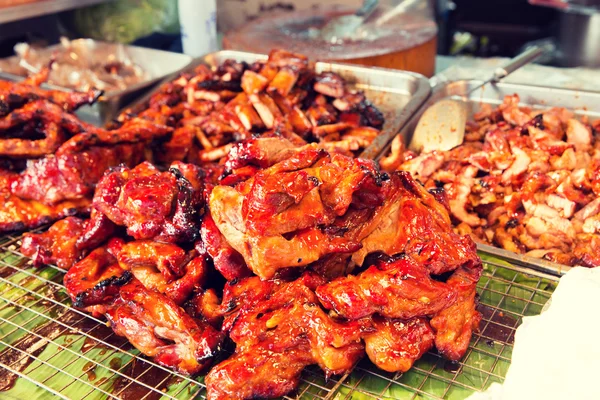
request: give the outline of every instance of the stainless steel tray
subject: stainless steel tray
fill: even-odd
[[[521,104],[542,109],[553,107],[564,107],[574,112],[576,116],[587,116],[591,119],[600,118],[600,93],[520,84],[499,83],[495,85],[487,85],[465,97],[465,94],[482,82],[474,80],[459,80],[442,82],[435,84],[430,97],[411,118],[399,134],[409,144],[418,121],[425,110],[435,102],[448,97],[457,96],[457,100],[467,98],[469,117],[478,111],[482,104],[488,104],[497,105],[501,104],[505,95],[519,94]],[[505,259],[511,263],[558,276],[564,275],[571,267],[508,251],[495,247],[483,244],[478,244],[478,250]],[[389,145],[376,158],[383,156],[388,151]]]
[[[383,112],[386,120],[381,133],[360,156],[373,159],[387,145],[427,98],[431,90],[430,84],[427,78],[417,73],[379,68],[369,68],[346,64],[323,62],[316,62],[315,66],[316,72],[329,71],[336,72],[349,82],[351,88],[364,91],[367,98]],[[174,79],[182,72],[191,70],[202,63],[211,66],[217,66],[227,59],[233,59],[250,63],[267,59],[267,55],[228,50],[209,54],[194,60],[191,64],[164,79],[161,83],[166,83]],[[135,110],[144,106],[156,90],[149,92],[128,108]]]
[[[164,77],[190,64],[192,57],[182,54],[134,46],[123,45],[127,54],[135,64],[140,65],[150,75],[149,79],[131,86],[123,90],[105,93],[94,105],[81,107],[77,112],[78,117],[86,121],[98,125],[102,125],[116,116],[119,110],[133,102]],[[12,81],[20,81],[25,77],[5,72],[0,72],[0,79]],[[106,45],[110,44],[89,39],[78,39],[71,42],[83,42],[87,45],[92,46],[99,44]],[[74,89],[45,85],[43,87],[66,91],[70,91]],[[49,47],[49,49],[61,47],[57,44]]]

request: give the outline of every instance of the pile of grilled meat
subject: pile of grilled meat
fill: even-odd
[[[48,77],[49,67],[20,83],[0,81],[0,196],[4,202],[0,214],[0,232],[30,229],[69,215],[89,211],[95,185],[108,168],[123,164],[133,167],[144,160],[144,148],[154,139],[166,136],[173,129],[144,120],[132,120],[115,130],[106,130],[84,123],[71,113],[82,105],[93,103],[102,93],[94,90],[85,93],[44,90],[39,87]]]
[[[519,97],[515,95],[505,97],[503,104],[493,110],[488,104],[468,123],[464,144],[446,152],[435,151],[418,155],[404,150],[399,137],[395,140],[392,153],[380,163],[386,171],[399,170],[408,171],[428,188],[443,188],[448,195],[451,214],[456,232],[471,235],[477,241],[492,244],[517,253],[522,253],[567,265],[600,266],[600,121],[592,122],[576,119],[573,113],[562,108],[552,108],[544,111],[519,106]]]
[[[359,93],[349,92],[338,75],[311,73],[304,57],[279,51],[272,53],[268,61],[251,65],[227,62],[214,71],[199,67],[196,75],[183,75],[155,94],[144,111],[123,115],[115,131],[83,130],[86,140],[67,140],[48,161],[58,158],[65,147],[80,155],[88,149],[111,150],[122,146],[132,128],[141,140],[124,143],[143,146],[137,154],[146,161],[125,163],[107,169],[94,160],[96,166],[107,170],[97,178],[78,172],[90,189],[80,196],[91,204],[89,217],[70,216],[55,223],[46,232],[25,234],[21,250],[37,265],[54,264],[67,271],[63,281],[75,307],[106,318],[112,329],[157,363],[189,375],[206,372],[208,399],[242,399],[279,397],[295,389],[305,366],[317,365],[329,376],[348,372],[366,354],[375,365],[388,372],[405,372],[434,345],[445,358],[456,361],[465,354],[473,331],[478,327],[480,315],[476,308],[476,286],[483,269],[472,238],[452,232],[449,207],[442,189],[428,191],[406,172],[381,173],[375,162],[353,157],[353,152],[369,140],[381,123],[379,112]],[[44,200],[63,192],[59,184]],[[71,182],[67,175],[57,182]]]

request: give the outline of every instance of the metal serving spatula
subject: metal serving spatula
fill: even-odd
[[[427,152],[435,150],[449,150],[463,143],[468,111],[467,102],[450,99],[445,99],[437,102],[428,108],[421,117],[414,132],[412,139],[408,148],[417,152]],[[491,77],[469,91],[463,96],[464,100],[473,92],[490,83],[496,83],[513,72],[537,59],[546,51],[540,47],[532,47],[510,61],[505,65],[496,69]]]
[[[358,29],[377,7],[379,0],[364,0],[362,5],[354,14],[341,16],[333,19],[322,28],[320,34],[323,39],[329,42],[333,42],[339,39],[347,38]]]

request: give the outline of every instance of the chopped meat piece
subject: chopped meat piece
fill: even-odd
[[[24,255],[32,258],[35,266],[54,264],[63,269],[69,269],[82,255],[77,246],[78,239],[83,232],[85,227],[85,222],[81,219],[74,217],[68,217],[57,222],[47,231],[42,233],[34,234],[29,233],[24,235],[21,250]]]
[[[476,309],[476,286],[482,272],[481,266],[477,268],[461,267],[448,279],[447,284],[458,292],[458,297],[455,299],[453,304],[437,313],[431,320],[431,325],[436,333],[435,340],[436,347],[443,356],[454,361],[459,360],[466,353],[473,331],[477,330],[481,319],[481,315]]]
[[[389,372],[406,372],[412,367],[413,363],[434,346],[434,333],[426,318],[416,318],[409,320],[394,320],[375,317],[373,322],[376,332],[364,335],[366,353],[371,361],[379,368]]]
[[[416,317],[432,315],[447,307],[456,300],[456,291],[442,283],[431,279],[426,269],[408,258],[401,257],[396,260],[389,262],[380,262],[358,275],[339,278],[317,289],[317,295],[326,308],[331,309],[344,318],[357,319],[377,313],[388,318],[410,319]]]
[[[112,328],[117,335],[126,337],[136,348],[159,364],[173,369],[182,374],[193,375],[205,369],[211,362],[212,358],[220,348],[222,335],[208,324],[192,318],[166,296],[149,290],[137,281],[133,280],[119,290],[119,296],[106,312],[106,316]]]
[[[393,162],[392,169],[408,171],[428,189],[443,190],[448,200],[455,231],[472,235],[475,240],[499,246],[507,250],[573,264],[580,258],[573,255],[573,246],[583,251],[585,244],[578,246],[579,234],[596,232],[596,219],[588,219],[600,211],[595,202],[600,192],[600,159],[596,151],[598,129],[584,119],[575,119],[572,112],[558,107],[541,111],[519,105],[519,96],[505,96],[504,103],[494,109],[486,105],[474,116],[475,120],[467,124],[465,143],[448,151],[417,154],[395,147],[388,158],[382,157],[380,166],[390,169],[389,164]]]
[[[337,74],[332,72],[324,72],[315,76],[314,90],[320,93],[331,97],[338,98],[343,96],[345,92],[345,83],[343,79]]]
[[[199,223],[196,208],[198,204],[194,201],[198,198],[194,193],[194,189],[189,181],[185,179],[180,171],[174,168],[166,172],[160,172],[149,163],[143,163],[132,169],[125,167],[117,167],[108,172],[98,184],[94,198],[94,208],[106,216],[116,224],[127,227],[127,233],[137,239],[152,239],[169,242],[177,242],[182,241],[193,242],[198,236]]]

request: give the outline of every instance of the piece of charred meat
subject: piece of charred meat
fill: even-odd
[[[317,289],[317,294],[320,300],[326,308],[333,310],[340,316],[350,319],[357,319],[375,314],[381,315],[388,318],[395,318],[407,320],[412,318],[433,315],[455,302],[457,298],[457,291],[447,284],[432,279],[426,269],[420,264],[405,256],[400,256],[388,262],[380,261],[358,275],[339,278]]]
[[[374,316],[373,321],[375,332],[364,335],[365,347],[366,352],[369,358],[378,368],[390,372],[407,372],[419,358],[433,347],[434,343],[435,334],[426,318],[414,318],[409,320],[389,319]]]
[[[57,220],[66,217],[89,212],[91,204],[91,200],[87,198],[60,201],[52,205],[48,205],[42,202],[34,200],[23,199],[12,193],[11,189],[11,185],[18,177],[16,173],[2,170],[0,170],[0,196],[4,204],[0,212],[0,232],[22,231],[39,227]]]
[[[326,255],[341,253],[349,255],[361,248],[360,240],[349,235],[341,235],[347,229],[342,226],[329,229],[325,229],[347,214],[348,208],[374,207],[382,203],[380,177],[373,163],[363,160],[355,160],[339,154],[330,154],[311,145],[297,151],[287,159],[257,173],[249,179],[234,187],[219,185],[211,191],[209,207],[212,219],[230,246],[242,255],[248,267],[256,274],[264,278],[273,277],[278,270],[285,267],[302,267],[314,262]]]
[[[182,304],[190,295],[193,291],[202,287],[206,280],[207,268],[205,258],[197,256],[197,252],[193,250],[188,252],[174,244],[145,240],[138,240],[126,243],[118,239],[114,239],[109,243],[109,248],[123,270],[130,271],[136,279],[148,289],[164,294],[178,304]]]
[[[473,331],[477,331],[481,319],[481,315],[476,309],[477,303],[476,296],[476,286],[482,272],[482,268],[473,268],[466,266],[460,268],[447,280],[446,284],[451,288],[457,291],[458,296],[453,304],[437,313],[431,320],[431,327],[436,331],[435,341],[435,345],[439,353],[451,360],[456,361],[463,357],[468,347]]]
[[[53,224],[46,232],[34,234],[24,234],[21,248],[21,252],[32,259],[35,266],[54,264],[63,269],[69,269],[81,257],[81,253],[77,250],[77,240],[83,232],[85,228],[85,221],[76,217],[68,217]]]
[[[236,345],[236,350],[233,356],[213,368],[206,378],[209,399],[233,399],[272,398],[284,395],[297,386],[301,371],[308,365],[317,364],[329,375],[348,372],[364,353],[364,346],[360,340],[362,332],[369,329],[370,321],[340,322],[333,320],[320,308],[313,289],[323,281],[321,277],[305,274],[297,280],[290,282],[261,281],[258,277],[248,278],[225,288],[223,305],[229,309],[229,319],[232,323],[225,326]]]
[[[76,307],[85,309],[95,315],[105,315],[116,334],[126,337],[136,348],[156,362],[184,374],[195,374],[206,367],[220,347],[222,335],[205,322],[191,317],[184,312],[171,297],[147,288],[134,277],[134,273],[120,266],[125,264],[117,258],[123,258],[123,249],[118,255],[113,248],[121,246],[114,238],[108,245],[95,250],[68,271],[64,279],[65,286]],[[191,268],[188,264],[188,273]]]
[[[222,335],[207,323],[191,317],[180,307],[169,298],[159,293],[147,289],[135,279],[119,289],[118,297],[106,312],[106,316],[112,328],[116,334],[127,338],[136,348],[159,364],[171,368],[180,373],[187,375],[193,375],[203,370],[212,363],[212,358],[220,349]]]
[[[99,213],[104,215],[114,223],[127,228],[127,233],[136,239],[153,239],[172,243],[179,242],[193,242],[198,236],[199,227],[198,204],[201,198],[197,194],[191,182],[185,178],[182,172],[176,168],[172,168],[165,172],[161,172],[155,167],[148,163],[143,163],[132,169],[123,166],[114,168],[108,171],[98,184],[94,195],[93,206]]]

